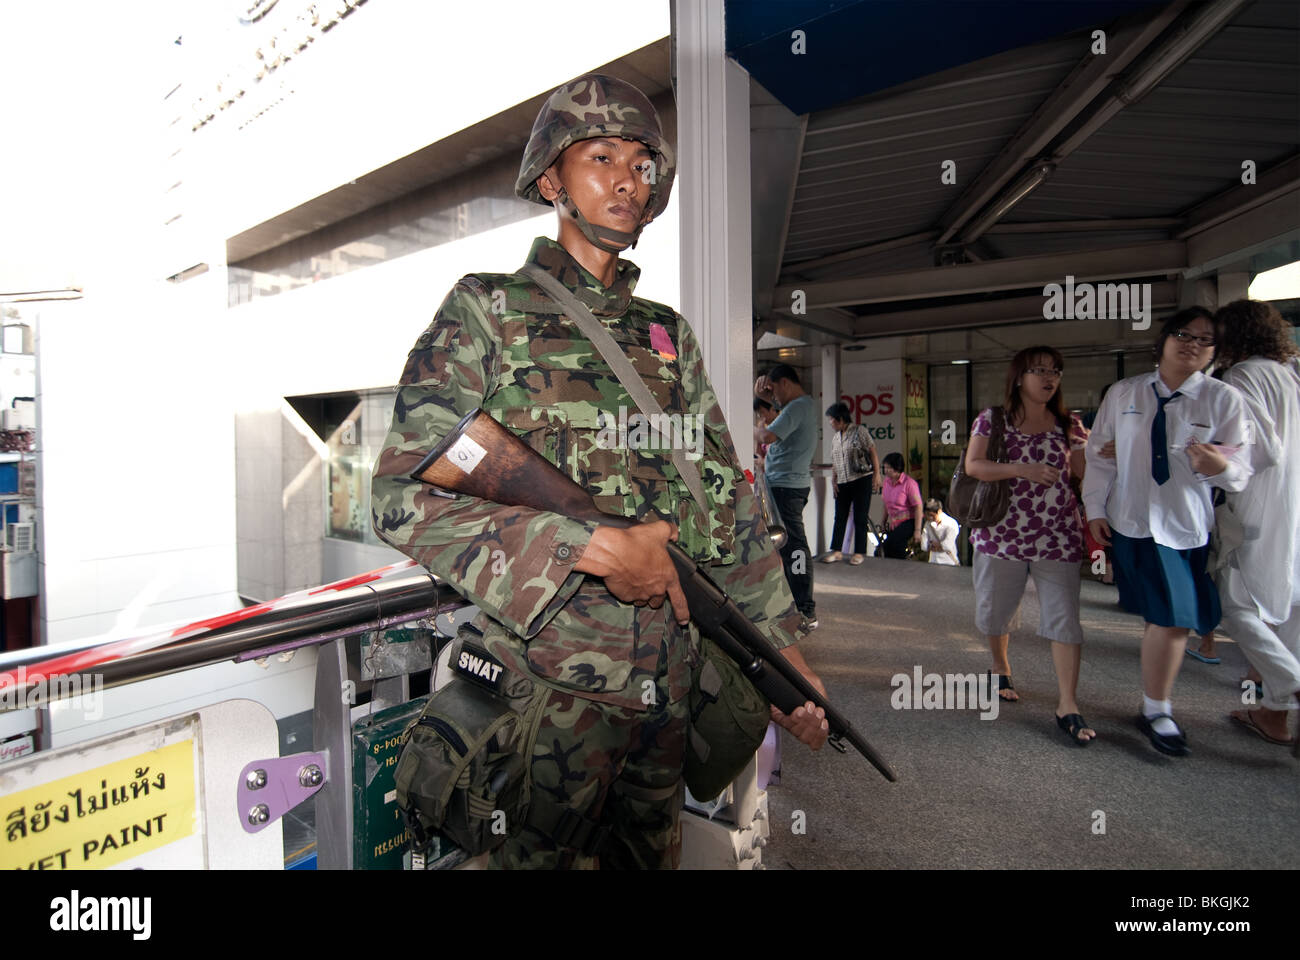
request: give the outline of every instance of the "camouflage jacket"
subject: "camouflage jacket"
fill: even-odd
[[[397,392],[393,423],[373,472],[372,521],[378,536],[447,581],[483,611],[476,621],[490,651],[509,665],[590,700],[643,710],[644,681],[665,675],[672,701],[686,694],[698,634],[677,625],[666,602],[660,610],[633,606],[611,596],[600,579],[574,571],[596,526],[549,512],[468,498],[445,499],[409,476],[426,452],[476,406],[481,406],[591,493],[602,511],[629,517],[670,520],[679,527],[679,542],[779,647],[793,643],[800,619],[750,487],[743,475],[692,331],[671,308],[631,296],[640,270],[620,259],[614,284],[607,290],[554,241],[538,237],[528,257],[571,289],[609,329],[668,416],[680,415],[680,435],[638,422],[636,406],[593,346],[534,282],[521,275],[469,274],[454,287],[409,355]],[[700,468],[711,510],[708,516],[698,509],[672,462],[668,443],[679,443]]]

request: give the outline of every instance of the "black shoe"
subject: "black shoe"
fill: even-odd
[[[1155,732],[1152,721],[1162,718],[1173,720],[1172,716],[1167,714],[1159,714],[1149,718],[1139,713],[1137,720],[1137,725],[1140,730],[1147,735],[1153,746],[1162,753],[1174,756],[1184,756],[1190,753],[1185,735],[1179,727],[1177,734],[1165,735]]]

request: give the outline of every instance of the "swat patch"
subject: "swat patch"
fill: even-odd
[[[453,669],[462,676],[496,693],[501,694],[506,675],[505,665],[493,657],[483,648],[463,640],[460,652],[452,664]]]

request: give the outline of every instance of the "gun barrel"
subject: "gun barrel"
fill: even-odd
[[[852,725],[780,652],[691,558],[675,544],[669,543],[669,552],[678,573],[693,619],[741,668],[743,673],[766,698],[787,715],[810,701],[824,710],[828,724],[832,746],[843,751],[841,740],[846,740],[890,782],[896,782],[896,774],[883,758]]]

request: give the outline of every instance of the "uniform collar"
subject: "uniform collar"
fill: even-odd
[[[1199,394],[1206,379],[1205,375],[1198,370],[1186,379],[1182,385],[1176,389],[1179,394],[1193,399]],[[1160,376],[1157,368],[1150,376],[1150,382],[1155,384],[1159,396],[1164,397],[1170,396],[1171,392]]]
[[[611,287],[605,287],[560,245],[546,236],[534,239],[527,261],[544,269],[572,291],[596,316],[611,317],[621,316],[628,309],[639,275],[639,268],[629,261],[621,259],[617,261],[616,278]]]

